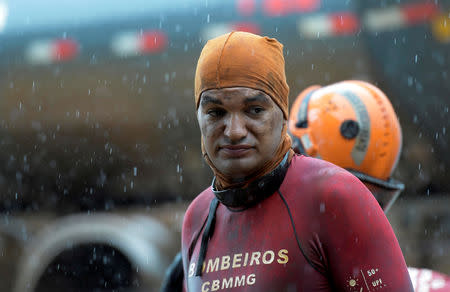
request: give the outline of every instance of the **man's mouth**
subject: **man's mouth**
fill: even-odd
[[[239,158],[248,154],[253,148],[252,146],[244,144],[241,144],[237,145],[224,145],[219,147],[219,151],[220,151],[226,156],[230,158]]]

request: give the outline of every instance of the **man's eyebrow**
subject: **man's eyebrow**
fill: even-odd
[[[204,106],[210,103],[221,105],[223,105],[223,103],[219,100],[215,98],[208,95],[205,95],[201,97],[201,106]]]
[[[269,103],[269,100],[267,96],[261,93],[260,93],[256,95],[255,96],[246,98],[244,101],[244,103],[261,102],[265,103]]]

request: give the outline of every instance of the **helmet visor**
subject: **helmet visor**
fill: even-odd
[[[374,196],[385,213],[387,213],[402,191],[403,190],[397,189],[396,190],[390,189],[386,189],[374,184],[370,183],[365,183],[366,186],[369,190]]]
[[[387,180],[381,180],[364,174],[356,171],[350,170],[350,172],[360,179],[374,196],[386,214],[390,208],[403,190],[404,190],[404,184],[394,179],[390,178]]]

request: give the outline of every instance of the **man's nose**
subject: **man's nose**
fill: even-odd
[[[229,138],[232,142],[237,142],[241,140],[246,137],[247,133],[248,133],[247,130],[245,118],[238,114],[233,114],[231,115],[230,115],[226,122],[225,129],[225,136]]]

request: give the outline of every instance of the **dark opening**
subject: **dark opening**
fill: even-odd
[[[55,258],[49,265],[40,279],[35,292],[47,292],[60,291],[68,292],[113,291],[125,291],[132,290],[139,286],[139,280],[135,272],[136,269],[122,253],[116,249],[110,246],[101,244],[83,244],[64,251]]]

